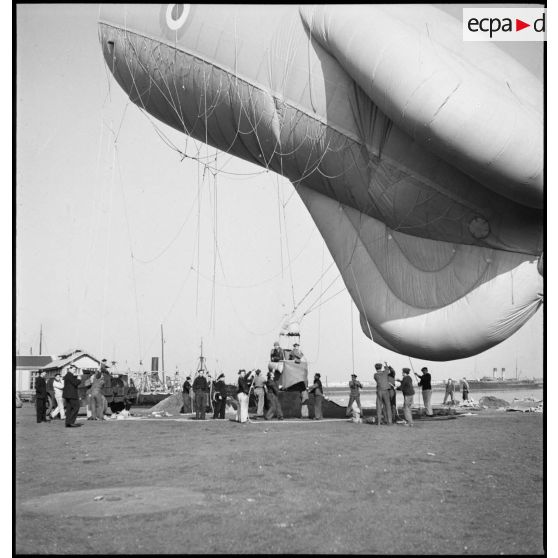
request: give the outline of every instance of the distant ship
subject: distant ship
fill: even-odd
[[[514,389],[542,389],[544,385],[543,380],[529,379],[508,379],[484,377],[480,379],[468,379],[469,386],[471,390],[491,390]]]

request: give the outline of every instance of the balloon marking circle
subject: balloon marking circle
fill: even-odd
[[[168,26],[171,30],[176,31],[182,27],[186,21],[188,17],[190,9],[190,4],[168,4],[166,11],[166,22]]]

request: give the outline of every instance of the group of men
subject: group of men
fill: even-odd
[[[76,421],[80,406],[78,386],[82,385],[82,380],[75,365],[69,364],[63,376],[62,372],[56,372],[52,385],[56,407],[52,409],[49,416],[47,416],[48,399],[46,377],[46,371],[40,371],[35,383],[37,423],[47,423],[59,415],[67,427],[79,427]],[[89,388],[86,394],[86,402],[88,409],[88,420],[104,421],[108,405],[102,389],[105,385],[105,378],[109,370],[105,360],[101,361],[100,369],[90,375],[85,381],[83,385]],[[130,392],[135,390],[132,379],[123,402],[119,404],[122,409],[129,410],[132,404]],[[111,381],[113,386],[119,383],[124,388],[124,384],[120,378],[116,378]]]
[[[77,367],[71,364],[63,378],[60,373],[56,374],[53,384],[55,397],[58,406],[52,416],[59,414],[65,422],[65,427],[77,427],[81,426],[76,421],[80,406],[79,401],[78,387],[82,381],[75,374]],[[36,413],[37,423],[47,423],[51,421],[47,419],[47,394],[46,371],[40,371],[35,383],[36,397]]]
[[[221,372],[213,382],[208,371],[201,369],[197,371],[193,383],[191,383],[191,376],[187,377],[183,385],[182,393],[183,397],[183,413],[187,414],[193,411],[195,414],[194,420],[205,420],[207,411],[211,408],[211,401],[213,405],[213,419],[224,419],[227,399],[227,390],[225,380],[225,375]]]
[[[237,416],[236,418],[238,422],[243,423],[249,422],[248,412],[249,398],[250,392],[252,388],[257,402],[257,409],[255,419],[261,418],[268,420],[275,417],[279,420],[283,420],[283,414],[279,399],[279,387],[276,381],[275,372],[270,370],[265,378],[260,369],[255,370],[254,377],[252,371],[247,372],[242,368],[238,373],[237,393],[238,401]],[[265,402],[266,398],[268,402],[268,410],[264,414]]]
[[[396,391],[401,391],[404,397],[404,409],[405,425],[413,426],[412,407],[415,393],[409,368],[402,368],[403,375],[401,380],[395,379],[395,370],[387,364],[376,363],[374,378],[376,385],[376,425],[384,423],[390,425],[397,421],[398,415],[396,403]],[[419,380],[418,385],[422,387],[423,398],[427,416],[432,416],[431,395],[431,376],[426,366],[421,369],[422,375],[415,374]],[[363,411],[360,399],[360,390],[364,387],[357,379],[357,375],[353,373],[349,385],[350,393],[348,405],[346,411],[346,416],[351,416],[354,402],[358,407],[361,415]],[[395,382],[399,382],[398,387]]]
[[[403,411],[406,425],[413,426],[412,407],[415,393],[409,367],[402,368],[402,380],[395,379],[395,370],[387,364],[376,363],[374,378],[376,385],[376,424],[393,424],[399,418],[396,403],[396,391],[401,391],[404,397]],[[432,403],[432,392],[431,375],[426,366],[421,368],[421,374],[414,373],[422,390],[422,395],[426,416],[433,416]],[[358,407],[362,415],[362,409],[360,398],[360,390],[364,387],[357,379],[357,375],[353,373],[349,385],[350,393],[348,405],[346,411],[346,416],[351,416],[354,402]],[[443,405],[449,396],[452,403],[455,403],[454,397],[455,385],[451,377],[446,383],[446,390]],[[469,387],[468,383],[464,377],[462,381],[463,391],[463,401],[468,401]],[[395,382],[399,382],[398,387]]]

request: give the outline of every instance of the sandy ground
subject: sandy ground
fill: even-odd
[[[32,405],[15,410],[16,468],[15,544],[17,553],[104,554],[187,553],[536,554],[543,554],[543,415],[489,411],[455,419],[416,423],[415,427],[358,425],[345,420],[311,420],[259,421],[248,424],[214,420],[194,421],[182,417],[96,422],[81,420],[82,428],[65,428],[62,421],[36,425]]]

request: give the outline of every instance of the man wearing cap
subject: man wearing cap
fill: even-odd
[[[207,392],[209,391],[207,380],[203,373],[203,370],[199,369],[193,383],[194,399],[194,408],[196,415],[195,420],[205,420]]]
[[[392,420],[391,405],[389,393],[390,385],[388,378],[388,367],[384,368],[381,363],[375,363],[375,371],[374,378],[376,382],[376,409],[377,425],[381,425],[382,419],[382,414],[384,414],[387,425],[392,425]]]
[[[357,376],[354,372],[351,376],[351,381],[349,382],[350,394],[349,402],[346,411],[346,416],[352,416],[352,408],[353,402],[356,402],[360,410],[360,414],[363,414],[362,408],[360,400],[360,391],[363,387],[361,383],[357,380]]]
[[[404,408],[403,406],[405,420],[408,426],[413,426],[412,409],[413,402],[414,396],[414,388],[412,383],[412,379],[410,375],[410,368],[402,368],[403,376],[400,385],[395,389],[402,391],[404,398]]]
[[[276,363],[281,361],[284,360],[284,353],[280,346],[279,342],[275,341],[274,344],[273,348],[270,353],[270,361]]]
[[[64,382],[63,395],[65,402],[65,410],[66,412],[65,427],[79,427],[82,425],[76,423],[77,416],[80,409],[78,387],[82,381],[73,374],[77,371],[76,366],[72,365],[68,368],[67,372],[64,376]]]
[[[414,373],[419,379],[418,385],[422,387],[422,395],[426,413],[427,416],[433,416],[433,412],[431,402],[431,396],[432,392],[431,383],[431,376],[429,372],[427,367],[421,368],[422,375]]]
[[[214,404],[214,410],[213,419],[225,419],[226,400],[227,396],[226,389],[226,385],[224,380],[225,376],[222,372],[218,376],[214,384],[213,392]]]
[[[301,360],[304,356],[302,352],[299,347],[300,347],[298,343],[295,343],[292,350],[289,355],[289,360],[295,360],[296,363],[300,363]]]
[[[183,384],[182,390],[183,404],[183,413],[192,413],[192,408],[191,393],[190,393],[192,386],[190,382],[192,377],[188,376]]]
[[[314,395],[314,420],[321,420],[323,417],[322,411],[323,393],[323,389],[322,384],[320,380],[321,376],[318,372],[314,376],[314,381],[313,385],[308,387],[308,393]]]

